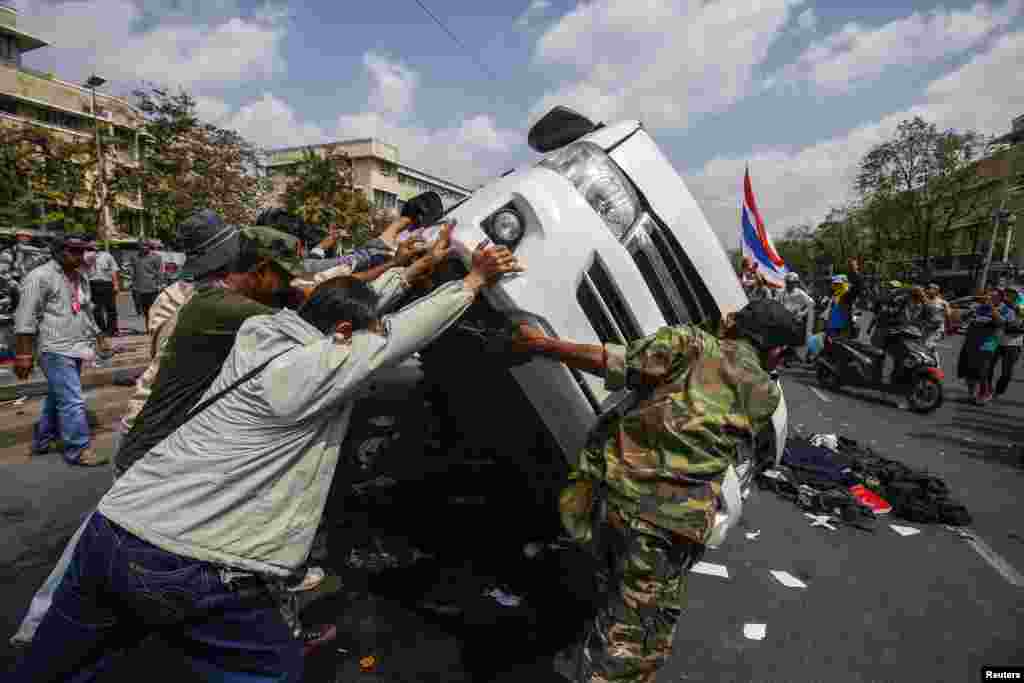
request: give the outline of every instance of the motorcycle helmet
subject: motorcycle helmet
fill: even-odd
[[[847,284],[849,281],[847,275],[836,275],[832,277],[831,282],[832,285]]]
[[[785,283],[799,283],[800,279],[797,273],[790,272],[786,274],[785,279]]]
[[[773,300],[764,299],[752,302],[736,313],[734,319],[738,336],[749,339],[759,350],[766,351],[777,347],[802,345],[804,341],[804,330],[798,319],[780,303]]]

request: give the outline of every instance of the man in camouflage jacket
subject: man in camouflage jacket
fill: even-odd
[[[635,408],[611,422],[581,454],[560,502],[563,524],[577,541],[586,545],[608,569],[601,582],[610,599],[587,630],[577,664],[582,682],[650,683],[669,658],[676,624],[685,602],[686,573],[703,553],[719,508],[722,482],[729,467],[736,464],[738,444],[751,442],[755,434],[768,424],[781,399],[781,390],[769,374],[786,346],[803,333],[794,317],[777,301],[755,301],[724,323],[720,336],[693,325],[669,327],[627,345],[585,345],[548,338],[536,329],[520,325],[514,349],[553,358],[573,368],[604,376],[610,392],[628,387],[646,392]]]

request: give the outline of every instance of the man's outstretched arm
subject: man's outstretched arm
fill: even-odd
[[[597,345],[579,344],[547,337],[542,331],[522,323],[512,347],[516,351],[541,355],[563,363],[568,367],[604,377],[608,389],[614,391],[629,386],[657,386],[677,375],[691,359],[702,352],[701,335],[692,326],[666,327],[645,338],[633,341],[627,346],[613,344]]]
[[[517,351],[544,356],[565,364],[569,367],[603,377],[607,368],[607,356],[606,347],[602,345],[579,344],[548,337],[539,330],[521,323],[517,339],[513,343],[513,348]]]

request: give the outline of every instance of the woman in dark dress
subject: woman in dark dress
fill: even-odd
[[[965,340],[959,356],[957,370],[958,378],[965,380],[971,400],[982,405],[991,399],[992,389],[989,380],[990,368],[995,356],[998,344],[998,330],[1003,321],[998,309],[1002,302],[1002,292],[998,290],[981,291],[977,298],[978,304],[975,309],[975,315],[967,331]]]

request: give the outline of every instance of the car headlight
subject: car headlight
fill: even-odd
[[[629,181],[614,164],[599,146],[589,142],[577,142],[555,152],[541,161],[539,165],[557,172],[567,178],[601,217],[615,236],[620,239],[635,222],[640,213],[639,198]]]
[[[508,246],[516,243],[522,237],[524,228],[523,221],[519,215],[511,210],[502,210],[492,216],[490,224],[493,239],[497,242]]]

